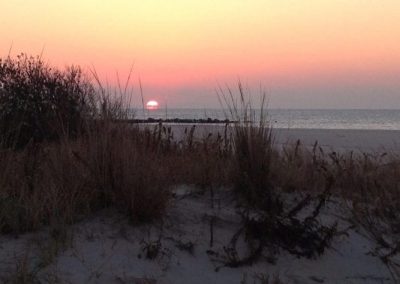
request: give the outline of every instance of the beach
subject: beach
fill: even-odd
[[[36,275],[41,279],[55,279],[61,283],[162,283],[166,284],[205,283],[395,283],[392,272],[374,253],[377,245],[364,229],[355,227],[351,220],[351,202],[341,198],[333,198],[327,203],[318,219],[322,224],[333,225],[336,221],[338,234],[323,254],[310,258],[299,258],[283,250],[273,258],[263,257],[254,264],[235,267],[226,266],[226,247],[241,225],[234,199],[231,192],[224,188],[216,188],[210,204],[211,196],[194,185],[183,184],[174,187],[170,205],[161,221],[152,224],[132,226],[127,218],[114,210],[104,210],[71,226],[68,244]],[[305,147],[311,148],[318,140],[318,145],[331,151],[381,153],[385,152],[398,153],[399,131],[371,130],[282,129],[274,129],[275,145],[295,145],[299,139]],[[17,237],[1,236],[0,260],[2,261],[0,275],[4,275],[17,264],[36,265],[43,253],[51,254],[52,242],[45,228],[37,232],[25,234]],[[224,135],[224,127],[219,125],[196,125],[195,138],[202,139],[210,135]],[[179,140],[191,129],[192,125],[165,125],[171,127],[175,139]],[[241,236],[236,247],[239,258],[248,253],[245,239]],[[295,200],[303,198],[302,192],[288,194],[286,198]]]
[[[220,205],[212,210],[208,196],[190,186],[176,187],[176,195],[162,223],[133,227],[126,218],[113,211],[104,211],[71,227],[72,238],[68,245],[39,275],[42,279],[59,279],[60,283],[81,283],[186,284],[219,283],[224,284],[239,283],[294,283],[298,284],[315,283],[346,283],[359,284],[394,283],[390,271],[373,253],[375,246],[365,232],[354,229],[347,219],[346,205],[334,200],[329,202],[321,217],[322,222],[330,224],[339,219],[339,229],[342,233],[333,241],[332,246],[321,255],[310,259],[295,256],[282,250],[276,258],[261,258],[257,263],[238,267],[225,267],[224,248],[241,225],[235,207],[226,191],[217,191],[215,197]],[[44,230],[40,232],[21,236],[17,239],[2,236],[0,253],[1,265],[0,274],[5,275],[19,261],[26,259],[27,263],[37,263],[42,249],[52,242]],[[247,250],[244,239],[240,238],[238,246],[239,258],[246,254]],[[214,220],[213,243],[210,247],[210,222]]]
[[[327,150],[338,151],[342,151],[367,152],[372,153],[395,152],[400,151],[400,131],[396,130],[368,130],[362,129],[358,130],[354,129],[310,129],[288,128],[273,128],[273,132],[275,139],[275,145],[287,145],[294,144],[300,139],[301,144],[309,148],[314,146],[315,142],[320,146]],[[194,134],[197,138],[201,139],[208,136],[210,133],[214,135],[218,133],[223,136],[225,130],[225,126],[219,125],[196,125]],[[179,139],[183,137],[186,129],[186,131],[190,130],[193,125],[165,125],[171,127],[175,138]]]
[[[275,129],[276,141],[279,144],[292,143],[300,139],[303,145],[312,147],[317,140],[319,145],[334,151],[335,150],[361,152],[378,152],[393,151],[395,152],[400,150],[400,131],[392,130],[359,130],[337,129]]]

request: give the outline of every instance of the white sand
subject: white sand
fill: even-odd
[[[311,129],[275,129],[277,139],[277,143],[293,142],[299,138],[304,145],[311,146],[317,141],[319,145],[335,150],[339,149],[342,150],[365,151],[369,152],[372,151],[396,151],[400,150],[400,131],[384,130],[355,130]]]
[[[392,130],[353,130],[331,129],[274,129],[275,141],[277,145],[283,145],[289,143],[295,143],[299,138],[303,145],[312,147],[317,140],[319,145],[324,147],[330,150],[341,151],[351,150],[356,151],[376,152],[389,151],[400,152],[400,131]],[[218,125],[196,125],[195,135],[200,138],[206,136],[210,133],[224,133],[224,126]],[[190,129],[192,125],[173,125],[171,126],[176,138],[183,137],[185,129]]]
[[[183,195],[193,190],[189,187],[181,187],[162,225],[135,227],[131,226],[126,219],[113,212],[104,212],[93,219],[89,219],[73,226],[73,244],[66,250],[60,253],[49,265],[38,272],[39,279],[57,279],[62,283],[202,283],[239,283],[246,278],[248,283],[261,283],[256,278],[278,275],[284,283],[394,283],[386,266],[378,258],[369,254],[374,248],[373,243],[354,229],[350,229],[348,233],[336,238],[331,247],[322,256],[315,259],[299,259],[283,251],[279,255],[275,264],[268,263],[264,258],[252,266],[236,268],[222,268],[216,273],[215,268],[222,265],[206,252],[210,249],[221,253],[241,223],[226,192],[219,193],[221,202],[218,209],[211,209],[208,195]],[[35,239],[45,246],[44,233],[39,233],[23,235],[19,238],[1,237],[0,260],[0,275],[3,277],[14,270],[16,261],[21,259],[29,252],[29,262],[38,263],[40,251],[31,240]],[[331,202],[321,217],[322,222],[329,224],[347,215],[345,208]],[[158,256],[153,260],[146,259],[143,250],[146,242],[150,243],[160,240],[161,246]],[[214,243],[213,248],[209,246],[210,237],[209,218],[216,215]],[[194,244],[193,254],[177,247],[179,242],[190,242]],[[346,221],[339,221],[339,229],[350,227]],[[145,278],[154,282],[142,282]]]

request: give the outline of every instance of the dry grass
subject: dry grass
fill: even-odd
[[[140,130],[135,127],[117,121],[128,118],[129,102],[125,101],[127,86],[121,94],[113,94],[98,83],[98,87],[89,86],[91,90],[97,90],[90,101],[92,112],[80,125],[80,131],[73,136],[64,129],[57,129],[58,139],[54,141],[32,140],[24,139],[30,143],[21,144],[18,140],[19,147],[16,151],[7,134],[0,137],[0,142],[3,146],[0,155],[0,231],[4,233],[21,233],[37,229],[44,225],[59,228],[72,223],[97,210],[113,206],[124,212],[135,222],[152,221],[161,217],[168,203],[169,191],[169,180],[164,172],[167,168],[165,155],[159,155],[165,152],[164,145],[165,140],[146,130]],[[10,90],[2,89],[2,96],[9,101],[19,94],[21,87],[12,85]],[[43,70],[44,77],[53,75],[42,61],[31,59],[35,70]],[[24,70],[30,68],[29,61],[25,57],[25,63],[20,67],[23,75],[34,79],[43,73],[26,74]],[[31,87],[37,90],[49,87],[41,85],[41,81]],[[40,102],[47,103],[48,98],[36,98]],[[18,90],[17,94],[12,93],[14,89]],[[99,79],[94,72],[94,79]],[[7,74],[1,74],[7,79]],[[35,109],[31,111],[35,116]],[[20,66],[14,63],[15,68]],[[9,58],[7,62],[13,63]]]
[[[91,188],[97,188],[99,207],[106,207],[112,205],[122,209],[131,217],[134,222],[150,221],[161,216],[167,204],[169,194],[168,190],[169,184],[165,173],[166,165],[163,160],[163,156],[158,154],[158,145],[148,137],[151,133],[122,125],[115,125],[102,126],[101,132],[97,135],[88,135],[73,153],[77,159],[86,169],[88,176],[88,182]]]
[[[161,216],[167,204],[169,193],[169,181],[165,172],[167,168],[166,160],[152,148],[154,145],[142,143],[146,138],[146,134],[133,129],[127,129],[123,126],[110,124],[106,129],[103,125],[100,131],[93,132],[78,139],[55,144],[45,144],[18,152],[4,154],[7,165],[2,173],[0,228],[2,232],[13,232],[18,233],[35,229],[46,224],[71,223],[93,211],[112,206],[119,208],[130,216],[134,222],[150,221]]]
[[[275,162],[274,176],[282,189],[291,192],[313,192],[322,187],[324,179],[329,178],[332,183],[332,193],[346,204],[350,204],[349,208],[352,214],[349,221],[361,228],[365,235],[375,242],[376,246],[371,253],[381,259],[388,267],[393,274],[394,279],[400,279],[400,263],[398,259],[400,254],[400,159],[396,153],[361,153],[347,152],[343,153],[331,152],[325,153],[316,143],[312,150],[304,148],[299,143],[283,149],[281,158]]]
[[[247,95],[243,85],[239,81],[238,88],[238,96],[228,87],[227,92],[220,90],[220,101],[224,103],[229,109],[229,119],[236,121],[233,127],[233,135],[231,140],[232,146],[231,157],[233,160],[231,176],[234,178],[234,188],[236,192],[248,206],[255,208],[266,206],[271,208],[272,204],[272,186],[270,177],[272,161],[274,154],[274,139],[272,129],[269,125],[265,107],[266,95],[262,93],[260,107],[260,111],[258,116],[252,106],[250,99]],[[270,204],[262,204],[259,202],[266,202]]]
[[[219,186],[224,180],[221,172],[223,160],[218,138],[209,138],[199,141],[192,141],[193,133],[189,134],[184,140],[177,142],[168,137],[168,130],[162,126],[154,130],[146,128],[142,129],[132,125],[119,123],[107,119],[96,121],[90,125],[90,129],[76,139],[64,139],[56,143],[44,143],[28,146],[18,151],[7,150],[0,153],[0,180],[1,184],[0,201],[2,205],[0,211],[0,230],[4,233],[20,233],[37,229],[44,225],[70,224],[97,210],[113,206],[130,216],[134,223],[151,221],[162,217],[169,200],[169,188],[174,185],[185,183],[195,184],[206,189]]]
[[[232,149],[230,153],[231,169],[230,175],[231,183],[238,201],[238,212],[242,219],[243,226],[233,235],[231,241],[224,249],[223,266],[235,267],[252,264],[257,261],[267,250],[271,255],[266,256],[270,259],[274,258],[279,249],[283,249],[300,257],[314,257],[322,254],[329,245],[336,232],[336,224],[325,226],[321,224],[317,218],[319,214],[329,197],[332,186],[331,176],[326,176],[323,181],[323,186],[314,196],[307,194],[305,198],[295,202],[283,196],[282,188],[287,186],[286,182],[288,173],[292,175],[292,179],[297,177],[298,172],[294,172],[300,165],[304,165],[298,145],[294,150],[281,152],[275,147],[272,128],[269,126],[267,113],[265,107],[265,94],[261,94],[261,103],[259,111],[254,110],[245,90],[239,81],[238,90],[238,102],[231,88],[227,90],[227,95],[222,92],[221,96],[229,109],[231,117],[237,122],[233,125]],[[240,238],[245,239],[249,249],[248,255],[239,257],[236,247]],[[291,169],[291,173],[277,165],[284,166]]]
[[[237,121],[233,128],[226,127],[223,134],[211,134],[198,138],[195,127],[188,128],[183,138],[177,141],[170,128],[160,124],[154,128],[118,122],[128,115],[123,100],[111,99],[102,87],[99,92],[98,109],[94,120],[88,120],[82,133],[74,139],[67,136],[56,142],[30,144],[17,151],[6,149],[0,152],[0,204],[0,230],[4,233],[19,233],[37,229],[44,225],[61,228],[103,208],[116,207],[132,219],[134,223],[147,222],[162,218],[170,198],[169,188],[182,183],[196,185],[212,194],[215,189],[222,186],[232,187],[236,193],[240,204],[245,209],[244,216],[253,210],[261,210],[263,216],[281,221],[286,216],[291,218],[302,209],[295,204],[289,204],[282,196],[282,192],[305,192],[324,201],[329,194],[318,195],[323,190],[354,201],[354,215],[356,220],[375,235],[383,231],[376,224],[387,224],[384,231],[393,235],[398,233],[398,211],[399,161],[397,157],[364,155],[329,153],[325,153],[317,144],[311,149],[302,148],[301,142],[278,149],[274,146],[273,130],[269,127],[265,110],[265,96],[261,103],[261,114],[258,118],[242,87],[239,83],[239,102],[235,101],[233,92],[229,91],[224,101],[230,104],[231,118]],[[312,197],[306,197],[301,206],[310,206]],[[396,245],[389,254],[397,252]]]

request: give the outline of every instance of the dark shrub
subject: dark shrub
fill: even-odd
[[[0,59],[0,134],[6,142],[6,146],[14,145],[18,148],[25,145],[30,141],[35,142],[49,141],[58,139],[62,133],[74,138],[80,129],[84,117],[91,114],[94,89],[79,67],[68,67],[62,71],[50,67],[39,57],[29,57],[22,53],[14,59],[9,56],[4,59]]]

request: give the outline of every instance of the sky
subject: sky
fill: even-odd
[[[60,68],[73,64],[82,66],[85,70],[95,69],[105,83],[115,85],[119,76],[121,82],[125,82],[133,65],[131,82],[136,103],[139,96],[139,77],[142,84],[145,100],[155,99],[163,106],[197,108],[220,107],[215,91],[218,86],[234,88],[239,79],[246,85],[253,96],[259,95],[260,85],[267,94],[271,108],[391,108],[400,109],[400,0],[394,0],[167,0],[67,0],[0,0],[0,57],[7,56],[10,50],[12,56],[22,52],[33,55],[42,53],[47,62]]]

